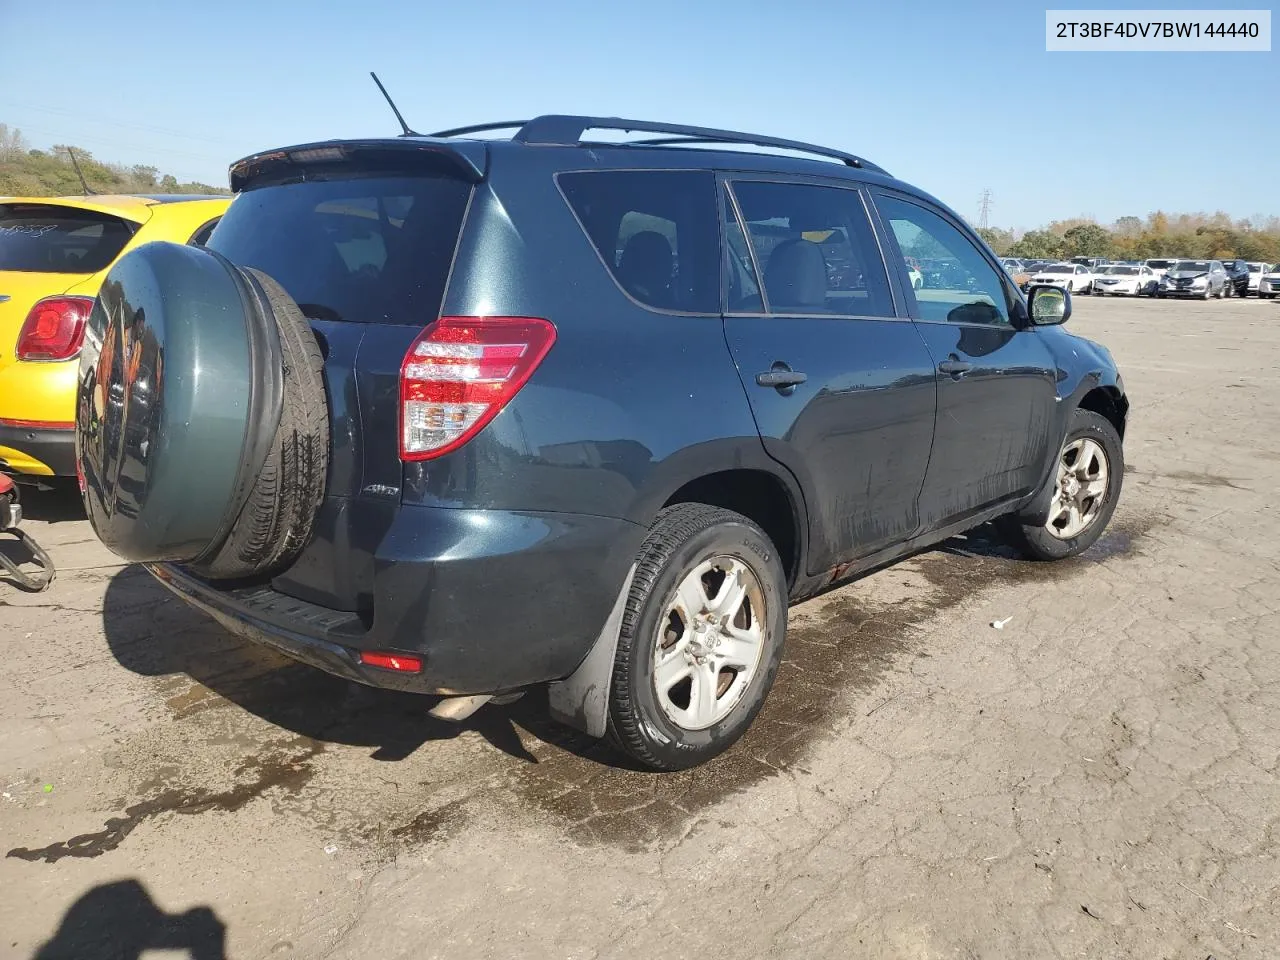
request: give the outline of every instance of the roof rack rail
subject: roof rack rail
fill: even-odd
[[[522,128],[528,124],[528,120],[518,120],[487,123],[471,125],[435,132],[425,136],[443,138],[468,135],[467,134],[514,128]]]
[[[524,123],[512,139],[525,143],[547,145],[578,145],[585,130],[597,129],[668,134],[661,138],[623,143],[618,145],[662,145],[682,143],[707,143],[742,144],[790,150],[836,159],[849,166],[884,173],[883,169],[861,157],[815,144],[741,132],[669,123],[616,118],[564,115],[543,115]]]
[[[689,144],[723,144],[746,143],[781,148],[835,158],[850,166],[881,173],[887,173],[883,168],[861,157],[827,148],[813,146],[799,142],[780,140],[773,138],[756,138],[745,140],[739,138],[682,136],[676,137],[649,138],[641,140],[627,141],[624,145],[649,146],[659,146]]]

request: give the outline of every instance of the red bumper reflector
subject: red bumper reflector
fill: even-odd
[[[19,429],[46,430],[63,430],[70,431],[75,429],[75,422],[32,420],[24,420],[4,418],[0,418],[0,426]]]
[[[396,672],[409,673],[420,673],[422,669],[422,659],[416,656],[394,653],[367,651],[361,651],[360,660],[362,664]]]

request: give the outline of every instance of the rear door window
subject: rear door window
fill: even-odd
[[[137,224],[104,213],[48,204],[0,204],[0,270],[39,273],[91,274],[106,268],[118,256],[137,228]]]
[[[413,176],[309,181],[251,188],[235,200],[218,223],[206,245],[239,265],[261,269],[280,283],[308,317],[313,319],[424,325],[438,318],[470,191],[469,184],[450,177]]]
[[[708,171],[592,171],[559,174],[557,183],[614,281],[632,298],[647,307],[673,312],[703,314],[719,314],[720,255],[715,176]]]
[[[770,314],[892,317],[894,310],[884,266],[860,193],[856,190],[799,183],[740,181],[731,184],[764,287],[764,307]],[[749,297],[730,304],[730,312],[758,312],[760,305]]]

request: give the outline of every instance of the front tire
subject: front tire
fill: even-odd
[[[611,684],[608,733],[619,748],[647,769],[669,771],[698,766],[726,750],[745,733],[761,708],[776,676],[784,644],[787,616],[787,585],[778,549],[755,523],[738,513],[703,504],[679,504],[661,512],[642,545],[622,621]]]
[[[1060,453],[1049,519],[1045,524],[1026,524],[1013,514],[1001,522],[1007,538],[1030,559],[1044,561],[1064,559],[1086,551],[1102,535],[1117,506],[1123,482],[1124,460],[1122,441],[1114,425],[1099,413],[1078,409]]]

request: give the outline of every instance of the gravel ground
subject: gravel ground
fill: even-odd
[[[1280,482],[1280,304],[1237,300],[1197,303],[1077,299],[1072,328],[1113,348],[1133,401],[1124,496],[1110,532],[1084,558],[1052,566],[1020,562],[979,532],[793,609],[787,660],[766,710],[743,744],[707,768],[662,777],[626,770],[601,746],[551,725],[534,696],[453,727],[429,719],[420,700],[353,686],[234,639],[107,554],[67,497],[32,498],[30,527],[62,569],[51,592],[31,596],[0,584],[0,838],[0,957],[138,958],[149,949],[200,957],[275,958],[671,957],[1270,958],[1280,955],[1280,777],[1280,522],[1268,495]]]

